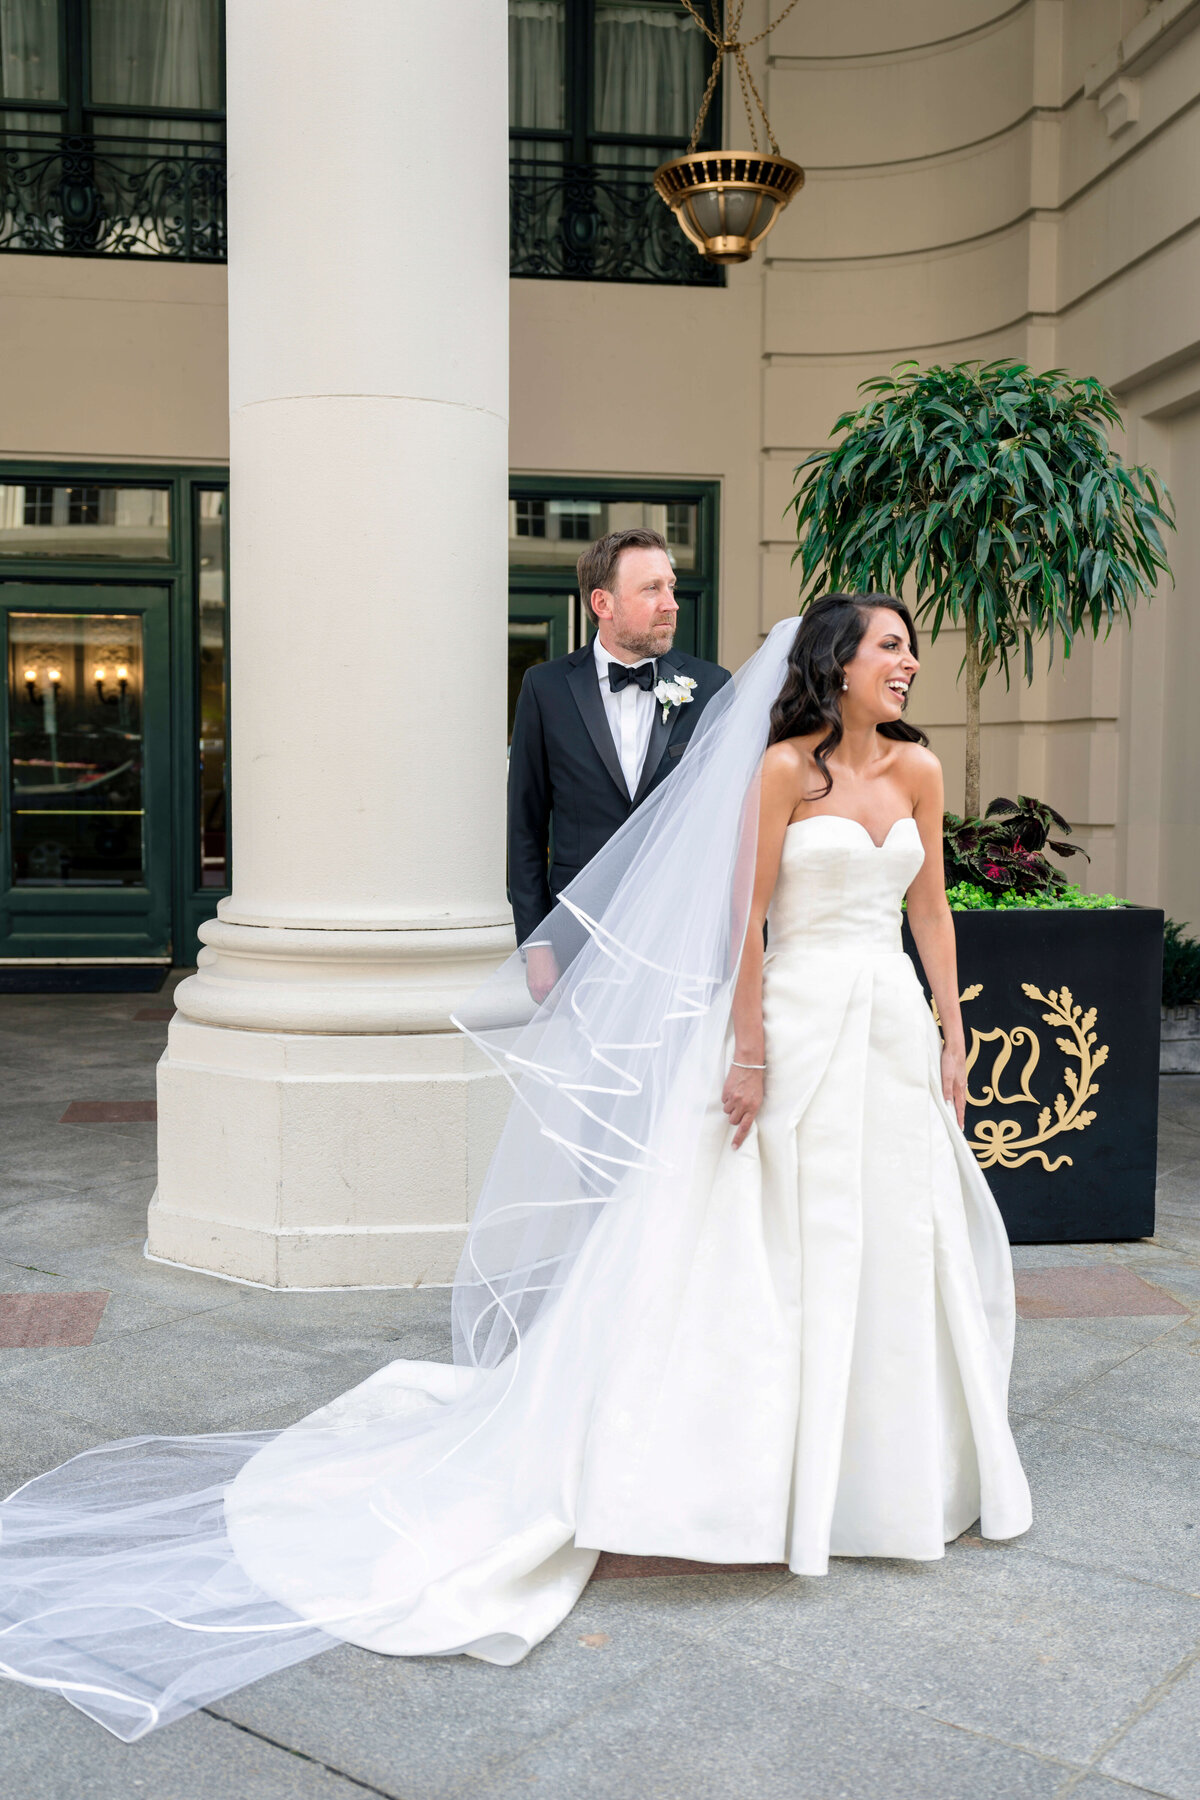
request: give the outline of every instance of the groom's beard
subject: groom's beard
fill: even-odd
[[[677,622],[673,620],[651,627],[640,633],[624,631],[614,634],[614,644],[628,655],[642,658],[656,658],[666,654],[672,648]]]

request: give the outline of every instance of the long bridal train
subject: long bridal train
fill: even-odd
[[[916,824],[901,820],[880,848],[855,821],[820,815],[790,829],[772,912],[764,991],[770,1085],[755,1131],[736,1153],[718,1100],[725,1067],[717,1046],[702,1137],[686,1199],[611,1205],[592,1232],[558,1309],[523,1339],[520,1369],[487,1375],[475,1435],[420,1440],[420,1482],[387,1425],[409,1406],[439,1407],[455,1393],[446,1369],[397,1362],[314,1417],[343,1434],[336,1460],[306,1433],[285,1433],[244,1468],[226,1504],[237,1559],[267,1592],[310,1619],[344,1608],[337,1635],[390,1654],[466,1652],[498,1663],[518,1660],[565,1616],[603,1548],[731,1563],[787,1561],[797,1574],[823,1575],[830,1555],[931,1559],[977,1518],[988,1537],[1014,1537],[1030,1525],[1029,1494],[1006,1421],[1014,1313],[1009,1247],[992,1199],[941,1095],[938,1035],[899,936],[899,901],[922,860]]]
[[[794,626],[779,629],[705,714],[680,769],[573,885],[549,924],[565,975],[551,1001],[530,1013],[516,962],[482,992],[465,1023],[513,1078],[515,1100],[480,1203],[455,1294],[456,1365],[396,1362],[289,1431],[108,1445],[30,1484],[0,1508],[0,1671],[57,1690],[126,1739],[340,1640],[401,1655],[465,1653],[499,1664],[517,1662],[569,1612],[602,1549],[737,1563],[787,1560],[799,1575],[822,1575],[830,1555],[931,1558],[977,1517],[986,1536],[1011,1537],[1029,1526],[1029,1497],[1005,1414],[1015,1308],[1008,1244],[988,1188],[941,1094],[937,1031],[900,941],[900,902],[923,856],[914,821],[900,820],[881,846],[851,819],[815,815],[787,831],[764,976],[768,1096],[748,1141],[735,1153],[721,1104],[731,996],[754,861],[757,765]]]

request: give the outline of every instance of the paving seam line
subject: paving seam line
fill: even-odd
[[[995,1540],[1007,1549],[1073,1570],[1104,1575],[1117,1580],[1131,1582],[1155,1592],[1188,1600],[1200,1599],[1200,1590],[1170,1585],[1102,1562],[1094,1563],[1077,1561],[1061,1552],[1051,1552],[1035,1546],[1024,1546],[1020,1540]]]
[[[390,1790],[384,1790],[333,1765],[320,1758],[300,1750],[265,1732],[244,1724],[217,1711],[214,1704],[198,1709],[203,1713],[254,1739],[277,1748],[289,1755],[312,1765],[370,1794],[379,1796],[381,1800],[406,1800],[405,1796]]]
[[[1106,1779],[1121,1780],[1100,1769],[1101,1762],[1143,1717],[1149,1713],[1200,1660],[1200,1645],[1197,1645],[1144,1696],[1125,1721],[1100,1746],[1086,1767],[1068,1781],[1056,1794],[1055,1800],[1072,1794],[1089,1774],[1100,1773]],[[1157,1790],[1134,1788],[1135,1792],[1153,1793]]]
[[[1142,1352],[1148,1345],[1135,1342],[1126,1355],[1118,1357],[1105,1369],[1080,1381],[1076,1386],[1065,1391],[1037,1411],[1024,1413],[1023,1417],[1041,1419],[1046,1417],[1051,1407],[1056,1407],[1075,1397],[1094,1382],[1106,1377]],[[1149,1343],[1160,1342],[1165,1333]],[[1120,1338],[1104,1340],[1119,1344]],[[1180,1325],[1186,1321],[1186,1317],[1179,1320]],[[1025,1324],[1050,1321],[1030,1321]],[[1131,1438],[1130,1442],[1141,1442]],[[1060,1323],[1065,1321],[1055,1320]]]
[[[598,1704],[583,1708],[562,1720],[550,1731],[528,1744],[501,1763],[495,1773],[508,1772],[528,1755],[551,1744],[580,1720],[600,1712],[608,1707],[631,1687],[644,1680],[651,1671],[656,1673],[680,1661],[700,1642],[713,1635],[729,1620],[750,1609],[794,1579],[789,1571],[777,1579],[765,1593],[756,1595],[722,1616],[720,1624],[699,1630],[683,1628],[693,1641],[651,1663],[646,1663],[635,1673],[606,1692]],[[636,1578],[642,1581],[660,1579],[689,1579],[685,1576],[672,1575],[663,1577]],[[462,1792],[463,1783],[447,1791],[448,1795]],[[470,1775],[465,1780],[472,1781],[480,1779],[479,1775]]]
[[[795,1667],[769,1656],[757,1655],[741,1650],[747,1661],[816,1682],[841,1697],[867,1699],[882,1708],[909,1717],[916,1716],[972,1739],[1028,1757],[1048,1767],[1070,1771],[1067,1785],[1055,1791],[1055,1800],[1059,1794],[1071,1791],[1091,1770],[1054,1753],[996,1735],[979,1727],[944,1717],[925,1704],[914,1706],[893,1700],[873,1690],[849,1686]],[[1122,1784],[1131,1787],[1131,1791],[1150,1794],[1152,1790],[1132,1788],[1131,1784]],[[1106,1777],[1117,1782],[1120,1778]]]

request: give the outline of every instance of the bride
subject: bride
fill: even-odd
[[[455,1363],[397,1362],[284,1432],[137,1439],[91,1451],[21,1489],[0,1507],[0,1673],[57,1691],[126,1740],[342,1639],[390,1655],[465,1653],[500,1665],[520,1661],[573,1607],[602,1550],[731,1563],[787,1562],[797,1575],[822,1576],[830,1556],[932,1559],[977,1519],[984,1536],[1010,1539],[1030,1525],[1030,1498],[1006,1417],[1014,1318],[1011,1262],[1000,1216],[964,1138],[965,1068],[952,921],[942,883],[940,766],[903,715],[919,661],[909,612],[890,597],[833,595],[781,626],[704,712],[681,766],[568,888],[538,937],[551,939],[561,979],[543,1004],[530,1001],[520,957],[511,958],[456,1021],[510,1080],[513,1104],[483,1187],[453,1295]],[[941,1039],[899,934],[904,902],[941,1022]]]

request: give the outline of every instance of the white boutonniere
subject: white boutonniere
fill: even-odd
[[[659,680],[653,690],[655,699],[663,706],[662,721],[666,722],[673,707],[681,706],[692,702],[693,697],[692,690],[698,685],[694,679],[681,675],[670,681]]]

